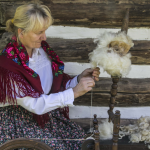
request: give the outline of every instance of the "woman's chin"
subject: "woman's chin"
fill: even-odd
[[[36,45],[36,49],[37,48],[41,47],[41,43],[37,43]]]

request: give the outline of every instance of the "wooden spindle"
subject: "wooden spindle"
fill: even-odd
[[[118,85],[117,84],[119,80],[119,77],[112,77],[113,84],[112,85],[111,91],[110,104],[109,105],[110,109],[108,110],[109,118],[109,122],[114,120],[114,115],[113,111],[115,102],[115,97],[117,94],[117,89]]]
[[[100,141],[99,143],[100,139],[100,133],[98,129],[98,125],[95,125],[94,137],[95,139],[95,149],[93,150],[100,150]]]
[[[127,8],[126,11],[123,21],[121,31],[125,31],[126,35],[128,30],[129,16],[129,8]]]
[[[120,121],[120,111],[117,110],[115,113],[114,123],[113,132],[113,141],[112,150],[118,150],[118,141],[119,135]]]
[[[95,113],[94,115],[93,124],[93,128],[95,131],[95,126],[98,125],[97,115]]]

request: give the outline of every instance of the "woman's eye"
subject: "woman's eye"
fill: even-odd
[[[38,32],[36,33],[37,35],[42,34],[42,32]]]

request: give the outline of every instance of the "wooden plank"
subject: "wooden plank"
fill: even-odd
[[[126,107],[143,106],[150,106],[150,94],[132,94],[118,93],[116,97],[115,107]],[[107,106],[105,107],[109,106],[110,96],[110,94],[108,93],[104,93],[98,92],[100,93],[93,92],[92,99],[92,106]],[[91,106],[91,93],[89,92],[82,96],[77,98],[76,100],[75,98],[74,105],[83,106]]]
[[[150,79],[134,79],[122,78],[118,84],[118,93],[117,93],[115,106],[120,106],[118,107],[127,106],[149,106],[150,104]],[[92,104],[94,106],[107,106],[109,105],[110,97],[110,91],[112,83],[111,79],[107,78],[100,78],[100,81],[98,81],[93,89]],[[74,103],[76,105],[86,106],[90,106],[91,104],[91,92],[89,92],[84,95],[76,99]]]
[[[64,62],[75,62],[88,63],[89,61],[89,59],[88,54],[93,51],[96,47],[96,45],[97,44],[93,43],[93,39],[56,39],[48,38],[47,41],[49,44],[60,57]],[[132,56],[131,58],[132,64],[150,64],[150,41],[134,41],[135,45],[130,51]]]
[[[116,98],[115,106],[121,107],[140,106],[149,106],[150,104],[150,79],[134,79],[122,78],[118,84],[118,92]],[[98,81],[93,89],[92,104],[94,106],[107,106],[109,105],[110,97],[110,91],[112,83],[111,79],[107,78],[100,78],[100,81]],[[91,92],[89,92],[84,95],[76,99],[74,103],[76,105],[86,106],[90,106],[91,104]]]
[[[129,27],[149,27],[150,17],[149,18],[150,12],[150,2],[146,0],[127,1],[123,0],[111,1],[113,0],[73,0],[75,1],[69,0],[40,0],[41,3],[47,5],[50,9],[55,20],[54,24],[57,25],[62,25],[77,26],[95,28],[103,28],[101,27],[108,28],[114,28],[116,27],[121,28],[122,24],[123,16],[124,18],[125,10],[126,8],[130,8]],[[4,18],[0,18],[0,23],[4,25],[5,25],[6,20],[13,18],[16,8],[22,4],[23,4],[30,1],[29,0],[25,1],[17,0],[11,0],[3,1],[5,0],[0,0],[1,7],[2,5],[6,8],[4,10],[0,9],[1,15],[5,17]]]
[[[121,78],[119,82],[118,83],[118,89],[117,87],[118,93],[122,93],[127,94],[129,93],[138,94],[136,93],[141,94],[150,94],[150,78],[138,79],[140,78],[136,79],[126,78]],[[111,87],[112,83],[112,79],[110,78],[99,78],[99,79],[98,83],[97,81],[95,87],[93,89],[94,92],[101,92],[105,93],[110,92]]]
[[[88,54],[91,52],[96,48],[96,44],[94,42],[93,44],[93,39],[69,39],[51,38],[47,38],[47,41],[49,44],[59,56],[62,61],[67,62],[71,62],[88,63],[89,61],[89,59]],[[150,41],[134,41],[135,45],[130,51],[132,55],[131,60],[132,60],[132,64],[141,64],[145,65],[145,64],[149,65],[150,63]],[[6,45],[9,39],[10,34],[5,33],[1,39],[0,40],[0,50],[4,49],[5,45]]]

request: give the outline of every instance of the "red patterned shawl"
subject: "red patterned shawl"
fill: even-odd
[[[38,74],[28,67],[29,65],[29,57],[27,52],[25,48],[22,44],[18,45],[16,41],[16,37],[13,37],[7,45],[0,55],[0,103],[4,103],[5,104],[7,97],[7,102],[8,102],[13,105],[17,104],[16,97],[20,97],[20,98],[28,96],[36,98],[40,97],[40,95],[44,93],[43,92],[41,85],[40,79]],[[64,64],[59,58],[53,50],[49,46],[47,42],[43,41],[42,41],[41,45],[44,50],[48,55],[52,62],[53,82],[52,87],[50,93],[56,93],[60,91],[65,90],[66,83],[71,79],[67,74],[63,73],[64,68]],[[49,118],[48,113],[45,114],[41,115],[39,115],[33,114],[33,118],[37,121],[39,125],[43,128],[46,122],[48,122]],[[59,110],[65,115],[65,117],[69,118],[69,109],[70,108],[66,107],[62,109]],[[17,91],[15,90],[18,89]]]

